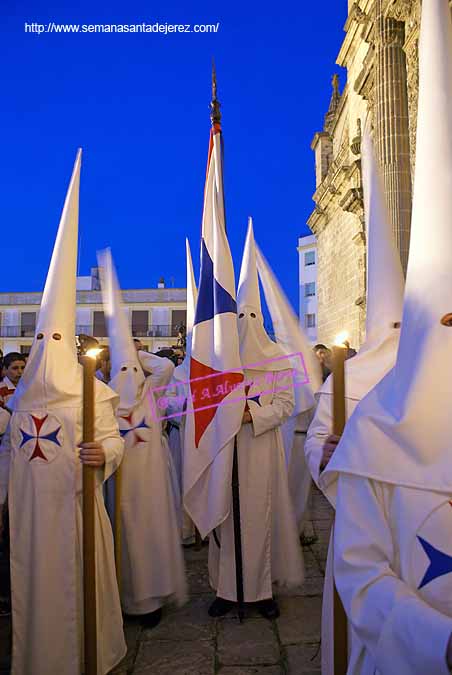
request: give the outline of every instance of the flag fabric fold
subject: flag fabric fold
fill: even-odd
[[[243,390],[243,372],[240,360],[234,273],[233,264],[225,227],[222,167],[222,140],[220,126],[216,123],[211,131],[204,201],[201,240],[201,261],[197,303],[192,334],[190,364],[190,387],[185,434],[184,503],[186,509],[203,537],[227,518],[231,507],[231,484],[234,438],[240,429],[245,404]]]

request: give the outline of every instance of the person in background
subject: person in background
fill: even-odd
[[[352,357],[356,356],[357,352],[354,348],[351,347],[349,341],[345,340],[347,341],[344,341],[344,345],[346,346],[347,350],[346,359],[352,358]]]
[[[5,395],[9,398],[13,393],[24,371],[26,363],[25,358],[21,353],[15,352],[9,352],[3,359],[3,378],[0,389],[0,396],[5,397]]]
[[[109,383],[111,374],[111,369],[110,352],[108,346],[103,346],[101,352],[97,358],[97,362],[99,366],[95,374],[98,379],[107,384]]]
[[[133,338],[134,345],[136,350],[139,351],[145,350],[145,348],[143,344],[139,338]]]
[[[331,360],[332,354],[330,349],[323,344],[319,343],[314,346],[313,350],[321,365],[322,371],[322,380],[324,383],[331,372]]]

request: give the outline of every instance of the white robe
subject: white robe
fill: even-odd
[[[299,533],[303,532],[307,511],[312,479],[305,458],[304,447],[307,430],[312,417],[311,411],[306,411],[295,416],[291,416],[281,427],[285,451],[286,464],[288,475],[289,488]]]
[[[307,462],[313,479],[319,487],[320,465],[323,453],[323,447],[327,437],[333,433],[332,404],[332,396],[328,394],[320,394],[316,411],[314,418],[309,427],[304,448]],[[332,532],[329,544],[322,601],[321,653],[322,675],[334,675],[334,586]],[[358,403],[357,400],[346,398],[346,415],[348,420]],[[334,485],[332,491],[325,494],[334,508],[336,495]]]
[[[269,392],[259,396],[259,402],[248,400],[253,423],[242,425],[237,437],[240,498],[244,596],[245,602],[254,602],[272,597],[273,592],[272,583],[290,587],[300,585],[303,579],[303,564],[296,523],[289,492],[280,426],[290,415],[293,409],[293,390],[275,392],[275,376]],[[228,517],[215,532],[222,548],[219,549],[213,535],[209,539],[209,570],[210,582],[219,597],[233,601],[237,600],[235,571],[233,518],[232,506]],[[245,371],[246,381],[268,376],[267,372]],[[251,386],[248,395],[249,399],[260,393],[260,387]]]
[[[336,583],[357,638],[353,642],[348,675],[448,675],[449,671],[446,662],[446,648],[452,632],[452,539],[450,535],[452,524],[452,495],[396,486],[342,473],[338,481],[337,513],[335,529],[335,573]]]
[[[83,669],[83,594],[82,575],[83,565],[82,466],[76,449],[82,438],[82,408],[58,408],[51,410],[38,410],[31,412],[14,412],[1,446],[1,482],[3,500],[7,486],[10,521],[10,532],[13,638],[12,675],[79,675]],[[111,400],[105,400],[105,390],[103,400],[96,403],[96,441],[102,442],[106,456],[106,466],[96,472],[96,529],[98,657],[98,675],[108,673],[126,654],[119,597],[115,574],[112,532],[102,497],[102,483],[119,465],[123,452],[123,442],[120,438]],[[43,422],[39,431],[32,416]]]
[[[173,492],[168,445],[162,436],[161,422],[156,420],[156,413],[161,418],[162,410],[154,400],[152,412],[149,397],[153,397],[152,388],[166,386],[173,369],[170,361],[157,358],[160,367],[146,379],[140,400],[128,414],[118,412],[119,425],[125,441],[124,459],[122,464],[121,525],[122,558],[121,567],[121,599],[124,613],[138,615],[155,611],[171,599],[181,603],[185,598],[185,578],[183,558],[180,542],[179,527]],[[114,485],[108,484],[107,499],[112,522],[114,521]],[[163,368],[168,364],[172,368]]]
[[[192,521],[183,507],[183,497],[182,493],[183,487],[184,453],[185,426],[186,416],[183,409],[186,405],[188,390],[187,384],[173,377],[166,393],[167,404],[166,413],[170,417],[171,427],[169,435],[169,447],[177,475],[180,492],[178,496],[178,503],[180,511],[179,515],[181,524],[182,540],[187,544],[193,541],[195,534],[195,528]]]

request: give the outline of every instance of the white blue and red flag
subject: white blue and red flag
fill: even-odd
[[[201,237],[201,260],[197,302],[192,337],[192,347],[190,363],[190,388],[185,431],[184,462],[184,506],[203,537],[224,521],[231,510],[231,485],[234,438],[241,426],[245,403],[243,392],[243,373],[240,358],[233,262],[226,233],[223,188],[221,126],[214,122],[210,138]]]

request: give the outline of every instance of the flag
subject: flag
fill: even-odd
[[[203,537],[227,518],[231,508],[231,485],[234,438],[241,426],[245,403],[242,383],[244,378],[240,358],[233,262],[226,233],[222,173],[222,141],[220,124],[216,121],[211,130],[208,158],[201,237],[201,259],[197,301],[192,336],[190,363],[190,386],[185,433],[184,484],[184,506]]]

